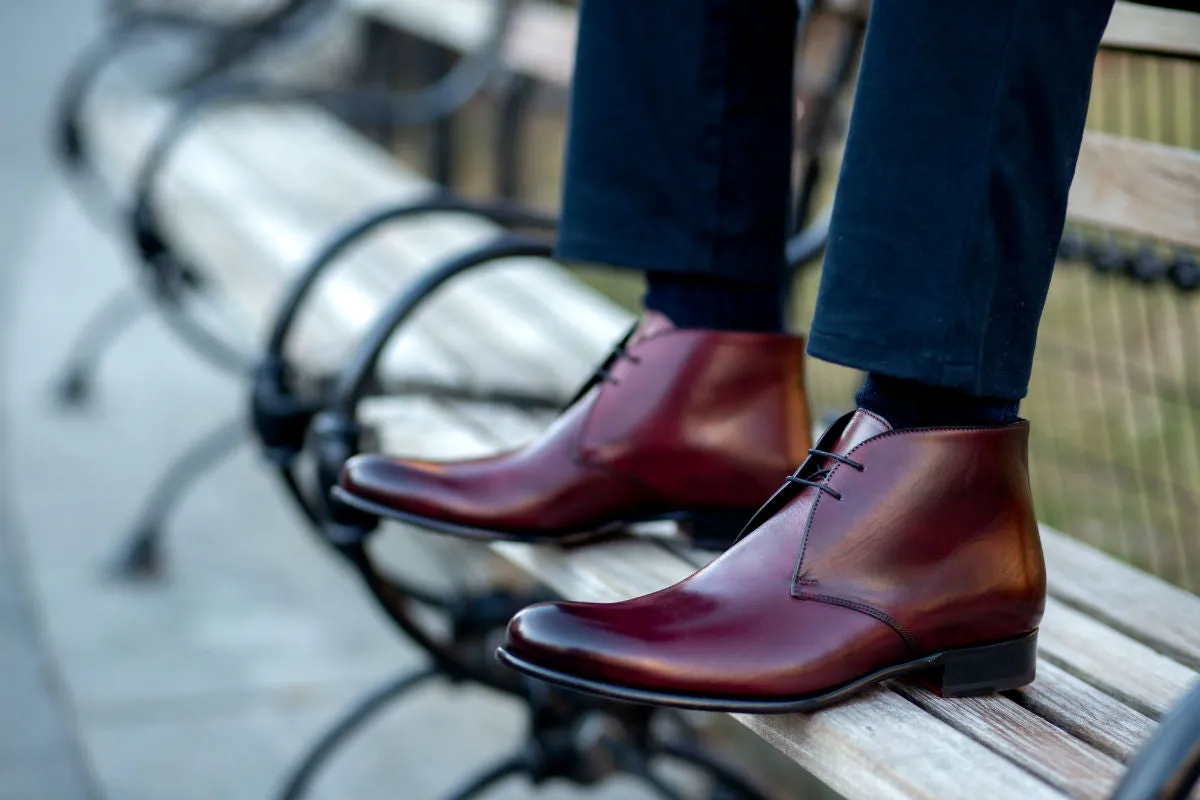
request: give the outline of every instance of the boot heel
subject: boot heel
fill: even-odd
[[[991,645],[961,649],[944,653],[930,672],[926,681],[934,691],[944,697],[959,697],[994,693],[1018,688],[1033,682],[1036,672],[1037,630],[1021,638]]]
[[[757,509],[735,509],[733,510],[703,510],[689,512],[684,518],[690,530],[690,542],[694,548],[713,551],[724,551],[732,545],[746,524]]]

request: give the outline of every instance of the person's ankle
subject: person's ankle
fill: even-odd
[[[886,420],[896,429],[950,426],[991,426],[1011,424],[1019,419],[1019,401],[1000,398],[980,397],[955,390],[887,376],[871,372],[855,397],[858,407],[876,414]]]
[[[785,331],[784,317],[785,292],[782,286],[767,286],[743,283],[713,277],[679,273],[651,272],[647,274],[647,291],[643,302],[644,308],[666,315],[677,327],[735,331],[776,333]]]

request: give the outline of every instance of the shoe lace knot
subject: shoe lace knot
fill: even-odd
[[[794,473],[786,478],[787,483],[816,488],[819,491],[827,493],[835,499],[840,501],[844,495],[828,485],[827,481],[835,468],[840,463],[862,472],[866,468],[862,464],[839,454],[817,449],[808,449],[809,456],[821,457],[830,460],[832,463],[813,472],[807,477],[800,477],[801,467]]]

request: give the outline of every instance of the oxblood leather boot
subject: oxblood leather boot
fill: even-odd
[[[861,410],[844,417],[825,434],[809,458],[748,524],[743,538],[714,562],[680,583],[647,596],[613,604],[553,603],[526,608],[511,621],[500,661],[535,677],[624,700],[703,709],[749,712],[786,712],[818,709],[885,679],[913,675],[949,697],[1006,690],[1034,680],[1037,629],[1046,599],[1044,563],[1027,480],[1027,422],[1001,427],[892,430],[883,419]]]
[[[804,340],[790,335],[677,329],[661,314],[648,313],[571,406],[542,437],[517,451],[480,459],[439,463],[365,454],[348,461],[334,499],[361,510],[414,523],[436,531],[475,539],[573,543],[612,536],[635,522],[663,519],[680,520],[698,546],[723,549],[810,445],[809,421],[803,387]]]

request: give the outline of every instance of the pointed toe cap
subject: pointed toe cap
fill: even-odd
[[[572,653],[578,653],[581,645],[585,648],[589,638],[586,631],[566,609],[573,604],[555,603],[541,603],[523,609],[509,622],[505,647],[511,654],[540,665],[552,668],[571,658]]]
[[[411,462],[375,454],[356,455],[343,466],[339,482],[340,487],[353,496],[401,510],[416,511],[422,497],[429,497],[432,484],[428,469],[419,462]]]
[[[511,620],[503,649],[511,656],[534,667],[591,681],[650,687],[661,685],[670,670],[668,665],[653,658],[642,642],[623,633],[610,617],[614,611],[620,614],[619,604],[567,603],[542,603],[524,609]]]

